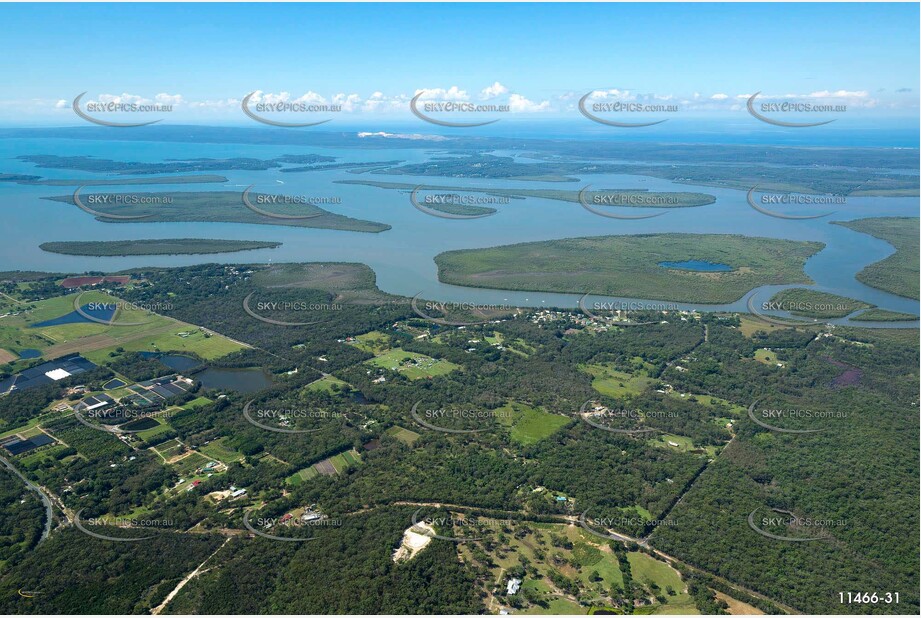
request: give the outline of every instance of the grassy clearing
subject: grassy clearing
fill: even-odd
[[[708,408],[712,408],[717,404],[727,406],[732,412],[734,417],[738,418],[747,413],[746,407],[735,404],[721,398],[709,395],[680,393],[675,391],[670,391],[669,396],[674,398],[693,402]]]
[[[566,614],[587,614],[590,608],[579,603],[575,597],[558,588],[550,576],[555,571],[561,577],[577,584],[580,599],[592,599],[595,607],[607,607],[611,601],[611,590],[623,588],[624,578],[617,556],[606,541],[590,534],[577,525],[528,523],[515,525],[514,534],[505,534],[491,541],[459,546],[458,550],[465,563],[487,568],[491,574],[484,578],[489,613],[496,613],[499,608],[508,606],[503,594],[491,595],[493,581],[503,588],[510,570],[519,566],[522,559],[526,560],[537,573],[528,568],[517,600],[525,605],[512,611],[517,614],[533,615]],[[645,588],[649,596],[656,594],[666,597],[666,603],[637,608],[637,613],[698,613],[677,572],[666,564],[645,554],[634,552],[627,554],[634,584]],[[485,567],[479,560],[485,552],[492,563]]]
[[[245,459],[243,454],[231,448],[227,445],[228,437],[222,437],[198,448],[201,453],[207,457],[221,462],[227,464]]]
[[[754,356],[754,360],[770,366],[777,366],[778,360],[775,352],[765,348],[756,350]]]
[[[318,472],[314,466],[309,467],[298,471],[286,479],[287,484],[294,486],[300,485],[307,480],[318,476]]]
[[[180,455],[185,447],[178,439],[175,438],[149,448],[158,455],[165,461],[167,461],[174,457]]]
[[[632,577],[635,581],[645,584],[649,582],[665,592],[669,587],[677,593],[685,591],[685,585],[677,571],[667,564],[641,552],[628,552],[627,559],[630,564]]]
[[[347,469],[359,465],[363,463],[361,456],[356,449],[350,449],[306,468],[298,471],[291,475],[286,479],[286,483],[293,486],[297,486],[310,479],[322,474],[330,476],[334,474],[341,474]]]
[[[399,426],[393,426],[385,431],[385,434],[389,435],[409,446],[412,446],[420,438],[420,434]]]
[[[244,346],[216,333],[206,332],[193,325],[174,321],[174,327],[163,332],[152,333],[150,337],[138,337],[125,342],[85,354],[88,359],[98,363],[108,359],[110,353],[119,347],[129,352],[133,351],[193,353],[206,360],[216,359],[244,348]]]
[[[209,404],[213,401],[206,397],[201,396],[188,402],[181,407],[185,410],[192,410],[205,405]]]
[[[376,355],[382,354],[390,349],[389,344],[389,337],[380,331],[373,331],[356,336],[354,341],[347,342],[351,345],[369,353]]]
[[[354,449],[334,456],[327,460],[332,464],[338,474],[340,474],[348,468],[358,465],[362,462],[361,455]]]
[[[187,456],[172,464],[180,476],[186,477],[194,474],[195,470],[204,466],[211,460],[199,453],[193,451]]]
[[[757,332],[761,331],[770,333],[776,330],[781,330],[789,327],[783,327],[765,322],[760,319],[744,315],[740,315],[740,330],[743,335],[750,338]]]
[[[334,393],[349,385],[348,383],[331,375],[328,375],[309,384],[305,387],[307,390]]]
[[[26,348],[38,349],[48,359],[78,351],[97,364],[107,361],[119,347],[129,351],[165,351],[192,352],[206,359],[218,358],[244,347],[218,334],[204,332],[196,326],[138,309],[122,306],[118,298],[100,291],[92,290],[82,294],[76,293],[44,300],[17,307],[20,315],[8,315],[0,319],[0,348],[18,352]],[[74,313],[74,303],[78,297],[81,305],[92,303],[119,304],[113,326],[89,321],[43,326],[36,325]]]
[[[444,375],[461,368],[460,366],[442,359],[437,360],[422,354],[405,351],[399,348],[395,348],[366,362],[366,364],[377,367],[399,372],[409,379],[413,380]]]
[[[689,452],[701,449],[710,457],[714,457],[717,451],[717,447],[713,446],[697,447],[691,438],[674,434],[660,434],[648,441],[651,446],[682,452]]]
[[[638,395],[655,383],[654,379],[644,376],[627,373],[602,364],[593,364],[591,365],[579,365],[580,369],[593,376],[592,387],[601,394],[607,396],[621,398],[632,395]]]
[[[512,440],[524,445],[532,444],[548,437],[572,421],[570,417],[549,413],[540,408],[536,408],[517,402],[511,402],[496,410],[496,416],[502,423],[510,428],[510,436]]]
[[[155,417],[151,417],[152,420],[156,421],[157,425],[148,429],[142,430],[136,434],[141,440],[147,441],[156,436],[170,431],[171,427],[167,422]]]

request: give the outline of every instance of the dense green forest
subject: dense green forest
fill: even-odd
[[[835,223],[886,241],[895,247],[895,253],[884,259],[866,267],[855,275],[857,279],[871,286],[902,296],[919,299],[919,219],[902,217],[882,217]]]
[[[406,299],[379,292],[371,270],[358,264],[210,266],[131,270],[136,283],[118,293],[127,301],[163,305],[165,314],[253,345],[190,370],[194,388],[162,417],[167,429],[127,441],[64,414],[45,417],[41,427],[60,442],[15,458],[18,468],[83,518],[145,518],[166,523],[131,553],[63,526],[31,552],[23,553],[36,528],[13,526],[1,585],[44,594],[5,601],[7,612],[66,611],[84,595],[92,612],[142,612],[158,605],[175,585],[226,540],[205,571],[188,583],[167,606],[166,613],[237,611],[256,613],[472,613],[494,604],[543,607],[540,596],[506,597],[486,569],[511,551],[500,549],[538,523],[575,527],[583,512],[607,531],[627,535],[628,544],[612,541],[620,573],[617,586],[601,586],[588,565],[599,564],[593,550],[556,538],[539,565],[513,565],[514,570],[552,587],[578,607],[689,604],[704,612],[725,612],[716,591],[766,611],[857,612],[838,603],[838,591],[899,591],[901,604],[873,606],[873,613],[913,612],[917,607],[917,420],[918,348],[915,331],[877,331],[819,326],[747,331],[738,315],[649,313],[641,326],[622,327],[572,311],[522,311],[460,328],[422,319]],[[452,509],[515,523],[463,550],[451,541],[435,540],[410,560],[395,563],[391,556],[420,507],[454,518]],[[269,518],[268,534],[285,530],[271,521],[310,507],[334,524],[316,527],[309,542],[278,542],[248,533],[242,517]],[[79,381],[98,390],[117,373],[132,381],[170,373],[159,360],[121,350]],[[0,414],[10,428],[24,424],[57,401],[72,380],[0,397]],[[195,380],[201,368],[257,367],[271,373],[273,385],[254,392],[204,388]],[[639,553],[664,551],[684,575],[684,590],[651,581]],[[749,525],[750,514],[794,513],[795,524],[767,523],[763,530],[779,536],[819,535],[817,541],[791,542],[764,537]],[[259,316],[304,326],[265,323],[243,309],[245,298]],[[76,565],[81,570],[75,588],[58,584]],[[96,526],[95,530],[125,537],[137,531]],[[586,422],[586,404],[608,410]],[[201,472],[207,461],[221,461],[214,474]],[[17,508],[29,513],[40,506],[33,498]],[[9,501],[26,491],[12,483]],[[105,595],[103,580],[119,590]],[[226,498],[239,487],[246,495]]]

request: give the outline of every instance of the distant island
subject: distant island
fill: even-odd
[[[204,174],[200,175],[191,175],[136,178],[102,178],[96,179],[92,178],[74,179],[44,179],[24,181],[20,181],[19,184],[50,186],[114,186],[183,184],[206,183],[226,183],[229,179],[220,175]]]
[[[919,300],[919,264],[918,257],[920,248],[919,241],[919,217],[877,217],[847,221],[837,221],[833,223],[862,233],[866,233],[889,243],[895,247],[895,253],[880,261],[869,265],[856,274],[856,278],[867,285],[901,296]]]
[[[217,191],[213,192],[184,192],[134,193],[130,195],[135,203],[121,201],[116,207],[105,201],[107,195],[111,201],[117,196],[125,194],[82,193],[79,200],[84,204],[91,204],[94,211],[120,217],[145,217],[127,220],[133,222],[225,222],[262,224],[376,233],[390,229],[389,225],[366,220],[356,219],[332,213],[312,204],[263,204],[260,209],[282,217],[296,216],[305,218],[277,218],[257,213],[243,205],[242,192],[234,191]],[[72,195],[44,198],[50,200],[76,205]],[[117,223],[125,220],[101,215],[96,219],[108,223]],[[258,203],[262,194],[250,193],[251,203]]]
[[[683,192],[659,192],[633,188],[596,188],[584,192],[582,198],[587,204],[600,207],[612,206],[621,207],[666,208],[696,207],[714,203],[717,199],[712,195],[703,193]],[[579,203],[580,190],[507,188],[450,186],[438,185],[424,185],[422,190],[431,191],[478,193],[515,199],[532,198],[550,199],[574,203]],[[361,185],[394,190],[412,190],[419,186],[414,184],[365,180],[337,180],[335,184]],[[615,204],[606,204],[597,200],[603,195]]]
[[[523,243],[490,248],[450,251],[435,256],[440,281],[456,285],[530,291],[602,295],[712,304],[729,303],[737,300],[750,290],[760,286],[812,282],[803,269],[806,260],[824,247],[822,242],[794,241],[734,235],[670,233],[628,236],[602,236]]]
[[[771,298],[771,302],[776,304],[780,310],[787,311],[793,315],[818,319],[827,319],[842,318],[856,311],[875,307],[874,305],[835,294],[802,288],[791,288],[780,291]]]
[[[159,163],[151,162],[121,161],[85,156],[23,155],[16,158],[34,164],[39,168],[76,170],[98,173],[131,174],[154,174],[244,170],[249,171],[276,170],[282,172],[325,171],[339,169],[349,169],[362,170],[399,165],[403,161],[395,160],[368,162],[353,162],[337,161],[337,157],[315,154],[299,154],[295,155],[284,155],[271,159],[261,159],[238,157],[216,159],[211,158],[169,159]],[[103,184],[95,181],[86,184]],[[34,180],[39,177],[28,177]]]
[[[281,242],[264,241],[209,239],[185,239],[176,239],[124,240],[112,241],[63,241],[42,243],[39,247],[44,251],[69,255],[90,256],[127,256],[150,255],[183,255],[225,253],[258,249],[275,248],[281,246]]]
[[[539,154],[533,162],[526,163],[517,158],[484,154],[466,154],[462,156],[444,157],[372,171],[373,174],[523,180],[555,182],[575,181],[588,175],[605,174],[619,174],[655,177],[677,183],[748,190],[756,186],[764,190],[817,194],[902,197],[919,195],[919,177],[914,174],[900,174],[881,170],[849,169],[844,166],[857,160],[862,151],[856,151],[852,157],[835,157],[840,169],[819,168],[816,162],[795,166],[791,163],[798,153],[791,153],[789,162],[781,164],[756,164],[748,162],[726,160],[725,154],[739,151],[732,147],[703,147],[694,152],[684,152],[680,149],[658,153],[647,162],[634,159],[605,161],[603,155],[582,145],[582,150],[594,152],[590,160],[578,152],[568,152],[564,144],[549,150],[552,155]],[[659,160],[670,160],[670,165],[659,164]],[[553,151],[558,148],[567,154]]]

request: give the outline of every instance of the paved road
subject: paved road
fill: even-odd
[[[39,542],[43,541],[50,535],[53,518],[53,505],[50,498],[46,495],[42,489],[29,480],[11,463],[4,457],[0,455],[0,461],[3,465],[24,482],[28,489],[37,493],[45,506],[46,513],[44,530]]]

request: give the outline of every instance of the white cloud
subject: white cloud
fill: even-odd
[[[509,107],[512,112],[541,112],[548,111],[551,109],[549,101],[543,101],[539,103],[536,103],[519,94],[511,94],[508,103]]]
[[[360,95],[353,93],[351,94],[339,93],[332,97],[333,104],[339,105],[344,112],[351,112],[355,110],[361,101]]]
[[[219,110],[239,107],[241,100],[234,98],[230,98],[226,99],[222,99],[198,101],[192,101],[188,102],[188,106],[193,109],[206,109]]]
[[[433,99],[455,101],[465,101],[469,100],[469,96],[467,92],[458,88],[457,86],[453,86],[446,90],[441,88],[427,89],[418,89],[414,92],[414,96],[424,92],[421,100],[431,100]]]
[[[720,101],[728,99],[730,97],[726,94],[722,93],[715,93],[717,94],[713,94],[710,98],[714,100]]]
[[[55,105],[55,108],[60,109],[66,108],[69,106],[69,102],[65,100],[61,99],[63,100],[58,100]]]
[[[365,101],[361,107],[361,111],[370,112],[380,112],[385,113],[390,112],[407,110],[410,98],[402,94],[394,96],[385,96],[381,91],[376,91],[369,97]]]
[[[491,99],[509,92],[507,87],[506,87],[497,81],[494,84],[483,89],[480,94],[480,98],[483,100]]]

